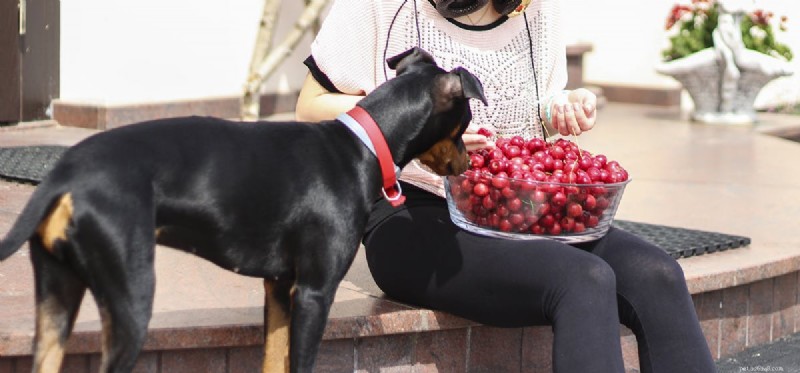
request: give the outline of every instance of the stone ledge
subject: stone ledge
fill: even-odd
[[[187,100],[124,104],[112,104],[73,102],[57,99],[53,101],[53,119],[61,125],[68,126],[102,130],[110,129],[142,121],[161,118],[193,115],[229,118],[237,118],[240,114],[240,97],[218,97]],[[261,96],[260,112],[264,116],[275,113],[293,111],[296,103],[297,92],[282,94],[265,94]]]
[[[680,106],[681,100],[681,87],[671,88],[652,86],[642,86],[627,84],[620,84],[596,82],[591,82],[587,85],[598,87],[602,92],[606,100],[610,102],[639,104],[672,107],[676,107]]]

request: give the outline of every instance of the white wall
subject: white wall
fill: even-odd
[[[209,0],[61,0],[61,100],[113,104],[177,100],[240,95],[246,78],[263,4],[263,0],[240,0],[232,1]],[[266,89],[270,91],[286,90],[298,87],[307,69],[299,63],[308,55],[310,37],[306,37],[285,68],[267,82]],[[283,1],[279,27],[279,37],[285,33],[302,7],[301,0]]]
[[[246,76],[263,0],[238,0],[230,2],[219,0],[62,0],[61,99],[69,101],[84,101],[115,104],[240,95]],[[570,41],[592,43],[595,50],[586,56],[585,79],[592,82],[668,87],[677,87],[676,81],[653,72],[667,41],[664,25],[666,17],[674,2],[665,0],[608,0],[604,1],[564,0],[565,33]],[[789,16],[789,32],[780,34],[780,40],[790,45],[797,56],[793,62],[797,72],[795,76],[774,81],[762,92],[757,103],[800,100],[800,2],[781,0],[759,0],[759,7]],[[307,55],[310,37],[306,37],[296,52],[264,87],[266,91],[298,89],[306,72],[301,62]],[[283,36],[301,7],[301,0],[285,0],[283,4],[279,35]]]

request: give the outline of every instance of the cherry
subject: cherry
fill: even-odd
[[[510,182],[506,173],[504,172],[499,172],[491,179],[491,183],[494,188],[501,189],[506,188],[510,183]]]
[[[474,168],[478,168],[478,169],[483,167],[485,162],[484,161],[484,157],[478,154],[472,154],[470,157],[470,167]]]
[[[577,203],[573,202],[571,202],[566,206],[567,216],[574,218],[582,215],[583,213],[583,209],[581,205]]]
[[[487,185],[482,183],[477,183],[473,188],[473,193],[477,196],[483,197],[484,196],[488,195],[489,191],[489,189]]]
[[[564,193],[559,191],[554,194],[551,198],[551,204],[558,207],[563,206],[565,205],[567,201],[567,197]]]

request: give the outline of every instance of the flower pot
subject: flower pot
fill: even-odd
[[[790,68],[785,62],[754,51],[748,51],[748,66],[739,66],[740,75],[736,81],[725,83],[723,79],[724,66],[722,60],[713,48],[707,48],[686,57],[663,63],[656,67],[657,72],[670,76],[679,81],[687,91],[694,102],[695,108],[691,115],[692,120],[705,123],[726,124],[753,124],[757,119],[754,104],[757,95],[766,84],[776,78],[793,74]]]

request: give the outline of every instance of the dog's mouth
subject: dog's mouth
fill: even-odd
[[[466,151],[460,151],[454,142],[449,138],[438,143],[427,152],[418,157],[419,161],[440,176],[457,175],[464,173],[469,167]]]

